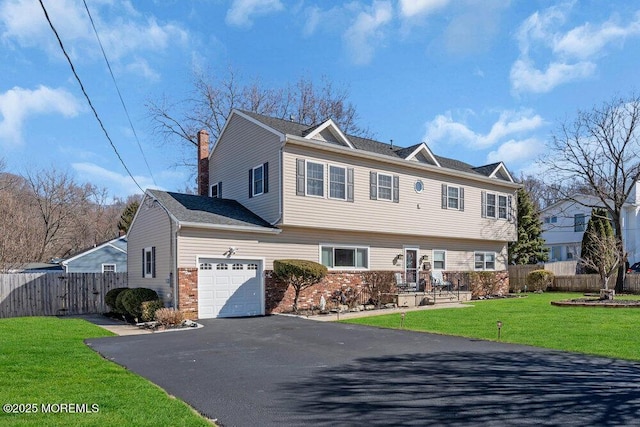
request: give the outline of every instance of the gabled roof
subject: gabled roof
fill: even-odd
[[[387,156],[397,159],[410,159],[419,153],[424,153],[427,159],[432,159],[435,166],[480,176],[494,178],[510,182],[514,182],[511,176],[501,162],[490,165],[475,167],[462,161],[434,155],[424,142],[405,148],[395,147],[390,144],[367,138],[351,135],[343,135],[351,144],[353,149]],[[269,127],[274,131],[281,134],[305,138],[327,123],[311,126],[289,120],[282,119],[242,110],[236,110],[258,122]]]
[[[101,249],[106,247],[110,247],[115,249],[125,254],[127,253],[127,236],[122,236],[117,238],[116,238],[95,246],[89,249],[84,250],[69,258],[62,261],[62,265],[65,266],[70,262]]]
[[[432,164],[439,167],[441,166],[435,156],[425,143],[423,142],[406,148],[404,148],[396,151],[399,156],[408,160],[419,160],[419,155],[424,158],[427,163]]]
[[[315,139],[316,136],[320,135],[323,131],[327,130],[333,135],[337,142],[343,145],[353,149],[355,148],[349,140],[343,133],[335,123],[332,119],[329,119],[319,125],[314,126],[304,131],[302,135],[303,136],[308,139]]]
[[[182,226],[209,228],[231,229],[239,231],[251,231],[269,233],[280,233],[279,229],[273,226],[235,200],[163,191],[155,190],[147,190],[147,195],[161,204],[172,217]]]

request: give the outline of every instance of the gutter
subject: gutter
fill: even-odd
[[[270,228],[254,226],[242,226],[219,224],[196,223],[194,222],[178,222],[178,229],[185,227],[193,228],[208,229],[218,230],[225,231],[235,231],[252,233],[269,234],[279,234],[283,231],[278,228]]]

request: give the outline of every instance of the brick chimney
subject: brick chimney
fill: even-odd
[[[198,191],[198,195],[208,196],[209,192],[208,188],[209,186],[209,163],[208,159],[209,153],[209,133],[205,130],[200,130],[197,135],[198,149],[198,177],[197,175]]]

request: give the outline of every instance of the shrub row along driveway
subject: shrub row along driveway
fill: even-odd
[[[307,425],[519,425],[530,424],[555,425],[632,425],[640,420],[640,364],[498,343],[429,334],[313,321],[283,316],[258,318],[202,320],[205,327],[197,330],[88,340],[89,344],[104,356],[149,379],[190,404],[200,412],[226,426]]]

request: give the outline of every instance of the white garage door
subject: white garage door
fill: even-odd
[[[198,304],[199,318],[255,316],[264,314],[264,293],[262,275],[262,262],[254,260],[216,259],[199,259],[198,286]]]

